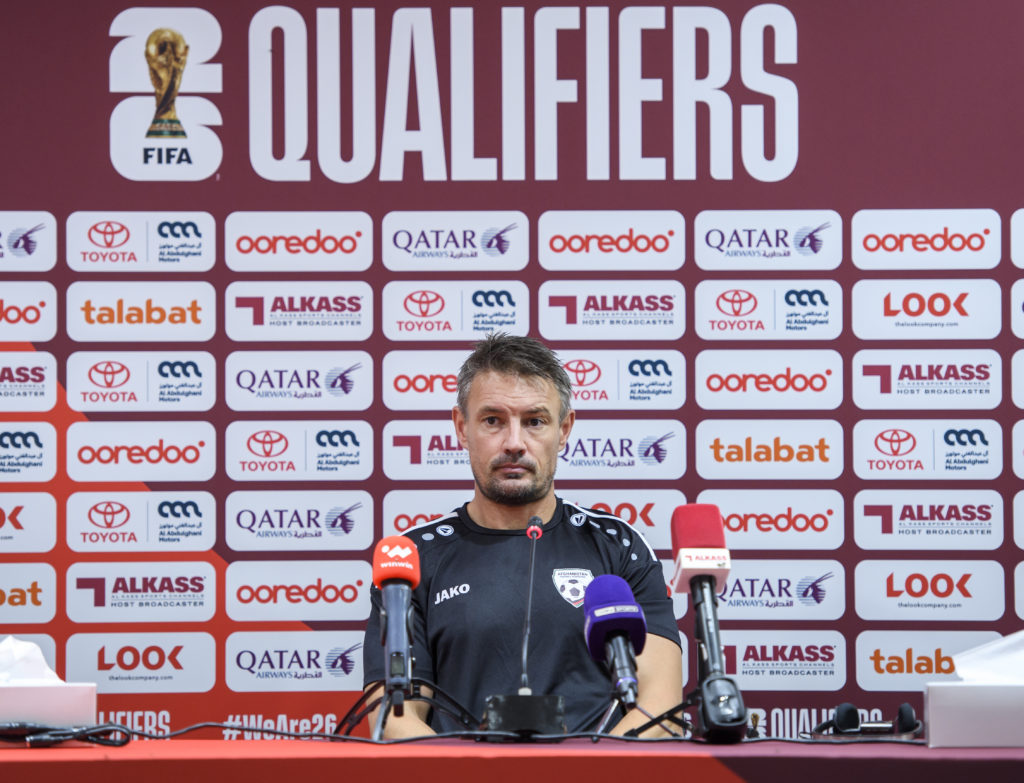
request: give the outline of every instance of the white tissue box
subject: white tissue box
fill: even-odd
[[[1024,747],[1024,684],[977,683],[957,681],[926,683],[924,697],[925,729],[929,747]]]
[[[0,684],[0,723],[17,722],[37,723],[57,727],[90,726],[95,725],[97,708],[97,687],[95,683],[71,683],[54,682],[33,684]]]

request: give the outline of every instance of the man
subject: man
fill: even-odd
[[[638,657],[638,704],[654,716],[678,704],[682,699],[681,660],[677,628],[660,565],[646,541],[623,520],[569,504],[554,495],[553,480],[559,452],[566,446],[575,418],[569,379],[554,353],[535,339],[498,334],[481,341],[460,369],[453,421],[460,444],[467,450],[476,488],[472,500],[447,516],[406,532],[419,548],[422,578],[414,594],[414,675],[433,682],[479,717],[487,696],[516,693],[521,673],[521,649],[531,542],[524,533],[531,516],[544,520],[543,537],[536,542],[536,566],[528,674],[533,692],[565,695],[569,732],[595,730],[611,700],[610,676],[587,652],[583,629],[583,590],[594,576],[610,573],[625,578],[644,611],[649,629],[644,650]],[[446,716],[435,715],[428,726],[429,707],[423,702],[406,702],[404,717],[389,716],[384,736],[395,738],[463,728]],[[379,593],[375,591],[364,647],[365,683],[383,680],[383,657],[379,643]],[[612,730],[620,734],[648,720],[640,710],[631,710]]]

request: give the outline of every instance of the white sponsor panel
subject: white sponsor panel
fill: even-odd
[[[838,477],[843,472],[843,427],[835,420],[723,419],[700,421],[695,434],[697,471],[703,478],[748,480],[771,479],[830,479]]]
[[[530,243],[529,220],[524,213],[517,211],[392,211],[384,216],[382,224],[382,258],[388,270],[412,272],[429,271],[507,271],[524,269],[528,262]]]
[[[1014,570],[1015,611],[1018,618],[1024,619],[1024,563],[1018,563]]]
[[[388,352],[382,361],[382,399],[389,410],[439,410],[450,411],[456,403],[458,370],[469,354],[466,350],[446,350],[420,351],[401,350]]]
[[[7,553],[49,552],[56,544],[57,511],[56,500],[51,494],[43,492],[0,492],[0,551]]]
[[[295,342],[318,341],[364,341],[371,335],[373,330],[373,293],[369,284],[363,281],[237,281],[228,285],[225,294],[225,332],[234,341],[282,341]]]
[[[215,543],[217,526],[216,501],[211,493],[203,491],[173,492],[75,492],[67,499],[66,539],[70,550],[81,552],[140,552],[144,551],[185,552],[210,550]]]
[[[364,636],[361,631],[309,631],[277,632],[236,632],[227,637],[225,648],[225,683],[234,692],[280,692],[357,691],[362,689],[363,677],[362,665]]]
[[[137,622],[157,623],[168,622],[206,622],[214,616],[217,601],[216,572],[212,564],[201,561],[177,561],[173,562],[74,562],[66,572],[66,605],[68,617],[74,622],[86,623]]]
[[[999,263],[1001,256],[1001,218],[994,209],[910,209],[876,210],[869,209],[855,212],[851,226],[851,247],[853,263],[860,269],[891,270],[992,269]]]
[[[158,284],[120,281],[116,282],[75,282],[68,287],[66,293],[67,308],[66,321],[68,336],[76,342],[204,342],[213,338],[216,328],[216,291],[210,283],[195,281],[162,281]]]
[[[1024,350],[1018,350],[1013,355],[1011,362],[1011,394],[1013,402],[1016,407],[1024,409]]]
[[[102,422],[75,422],[67,429],[67,470],[69,477],[76,481],[116,482],[131,481],[206,481],[214,475],[216,468],[216,431],[211,423],[200,421],[161,421]]]
[[[867,550],[995,550],[1003,543],[1004,512],[1002,495],[993,490],[862,490],[854,497],[854,536],[858,547]]]
[[[695,394],[698,404],[705,409],[718,410],[755,409],[778,410],[829,410],[837,408],[843,400],[843,360],[839,352],[827,350],[767,350],[739,351],[707,350],[697,354],[695,364]]]
[[[733,678],[741,691],[838,691],[846,685],[846,642],[841,632],[824,630],[727,630],[721,633],[723,655],[726,665],[725,674]]]
[[[642,534],[655,550],[671,550],[671,518],[675,508],[686,503],[686,496],[677,489],[622,489],[566,487],[559,485],[556,493],[564,500],[595,511],[621,518]]]
[[[1014,474],[1019,478],[1024,477],[1024,419],[1015,423],[1012,430],[1012,444],[1013,454],[1012,461]]]
[[[669,596],[672,599],[674,616],[677,621],[683,618],[688,611],[690,595],[688,591],[675,591],[672,587],[672,582],[675,571],[675,564],[673,559],[665,558],[660,560],[664,579],[666,583]]]
[[[696,502],[717,505],[722,515],[727,546],[733,550],[835,550],[843,544],[845,537],[845,515],[842,495],[836,490],[799,489],[795,490],[730,489],[726,490],[705,490],[700,493]]]
[[[229,213],[225,221],[225,262],[231,270],[247,272],[309,272],[313,271],[336,272],[361,272],[371,267],[373,253],[373,221],[366,212],[294,212],[254,211]]]
[[[382,294],[382,330],[388,339],[398,341],[476,341],[493,332],[504,332],[517,335],[526,335],[529,329],[530,296],[527,286],[522,282],[511,280],[429,281],[393,281],[386,284]]]
[[[69,406],[74,410],[115,412],[128,411],[206,411],[213,407],[217,397],[216,359],[208,352],[74,352],[67,359],[67,397]]]
[[[205,212],[95,212],[72,212],[67,219],[67,261],[71,270],[89,272],[200,272],[212,269],[216,259],[216,224],[212,215]]]
[[[228,496],[225,506],[225,541],[235,551],[344,551],[364,550],[373,543],[374,500],[369,493],[361,490],[343,491],[303,491],[235,491]]]
[[[66,680],[97,683],[97,693],[138,694],[155,693],[205,693],[212,689],[216,681],[216,642],[211,634],[198,632],[164,633],[135,633],[74,634],[68,638],[66,646]]]
[[[992,409],[998,406],[1002,397],[1002,360],[995,350],[928,350],[915,347],[911,350],[862,350],[854,354],[852,386],[854,401],[860,409],[930,410],[935,409]]]
[[[385,475],[394,480],[472,480],[468,453],[460,445],[451,420],[392,420],[385,424],[382,437],[383,466]]]
[[[866,691],[891,691],[922,692],[927,683],[960,679],[955,670],[954,655],[1000,638],[1000,634],[994,631],[910,631],[903,629],[895,631],[866,631],[858,634],[855,644],[857,686]]]
[[[694,301],[694,320],[698,337],[709,340],[833,340],[841,334],[843,318],[843,293],[839,283],[830,280],[704,280],[696,286]]]
[[[349,621],[364,620],[369,616],[372,573],[371,565],[365,561],[303,560],[299,561],[240,561],[229,564],[226,571],[226,611],[231,619],[239,621]]]
[[[680,352],[672,350],[612,350],[562,349],[559,354],[572,385],[572,406],[578,410],[677,410],[684,404],[686,383],[685,360]]]
[[[1024,280],[1018,280],[1012,284],[1010,296],[1011,302],[1011,328],[1014,335],[1019,338],[1024,338]]]
[[[1001,331],[1001,287],[996,281],[983,279],[925,279],[905,280],[890,279],[886,280],[861,280],[854,284],[852,292],[852,325],[854,334],[862,340],[974,340],[995,338]]]
[[[55,617],[57,604],[56,585],[56,570],[47,563],[24,563],[0,563],[0,622],[9,625],[47,623]]]
[[[1013,519],[1014,541],[1018,548],[1024,549],[1024,489],[1014,495],[1013,506]]]
[[[462,489],[427,490],[393,490],[388,492],[383,499],[382,515],[384,536],[399,535],[418,525],[422,525],[446,515],[473,498],[473,490],[470,486]]]
[[[593,480],[616,479],[636,481],[679,479],[686,471],[686,429],[678,419],[649,419],[639,420],[609,419],[595,420],[577,420],[566,444],[558,456],[557,476],[562,480]]]
[[[43,272],[52,269],[56,263],[57,229],[55,216],[48,211],[0,211],[0,269],[4,272]]]
[[[36,281],[21,282],[17,281],[5,281],[0,292],[0,343],[37,343],[49,341],[56,335],[57,325],[57,295],[55,287],[48,282]]]
[[[685,219],[681,213],[671,210],[594,210],[590,211],[546,211],[541,215],[538,226],[538,254],[541,267],[550,270],[565,271],[576,270],[585,272],[650,270],[669,271],[681,268],[685,260]]]
[[[762,271],[783,270],[799,271],[836,269],[841,262],[843,220],[835,210],[705,210],[696,215],[694,234],[695,259],[699,267],[706,270]]]
[[[27,412],[50,411],[56,404],[56,390],[58,385],[56,359],[53,354],[43,351],[1,351],[0,356],[0,409],[9,412]]]
[[[225,399],[231,410],[366,410],[373,402],[373,358],[365,351],[236,351],[228,355],[225,364]]]
[[[227,475],[237,481],[364,480],[372,474],[374,448],[372,427],[366,421],[314,420],[290,421],[232,421],[225,430],[225,463]]]
[[[47,482],[56,475],[57,437],[55,428],[47,422],[17,421],[0,421],[0,482]]]
[[[1002,473],[1002,429],[997,421],[976,419],[901,419],[897,420],[861,420],[855,424],[853,434],[854,470],[857,476],[867,479],[967,480],[996,478]]]
[[[983,621],[997,620],[1004,614],[1005,604],[1003,567],[995,561],[973,560],[863,560],[855,567],[855,599],[857,615],[865,620]]]
[[[721,620],[836,620],[845,613],[845,568],[838,560],[754,560],[733,560],[730,573],[723,585],[718,585],[718,612]]]
[[[1015,267],[1024,268],[1024,208],[1016,210],[1012,213],[1010,223],[1010,257]]]
[[[685,333],[685,295],[683,285],[675,280],[555,280],[542,283],[538,292],[538,323],[540,332],[545,338],[555,340],[678,340]]]

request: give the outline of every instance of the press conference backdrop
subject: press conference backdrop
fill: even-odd
[[[1022,132],[1023,8],[1014,2],[714,2],[710,5],[365,4],[207,2],[191,7],[139,7],[100,1],[9,4],[1,63],[0,205],[0,625],[40,644],[62,677],[99,683],[101,718],[159,732],[204,719],[240,723],[225,738],[256,737],[266,727],[329,731],[359,691],[373,542],[444,513],[471,496],[470,470],[449,423],[457,369],[473,341],[494,330],[540,336],[557,350],[571,376],[579,420],[557,467],[561,496],[621,515],[643,532],[670,570],[669,516],[681,502],[719,503],[735,563],[720,602],[726,660],[763,730],[792,737],[847,700],[888,718],[927,681],[954,676],[953,654],[1017,629],[1024,614],[1024,448]],[[694,625],[686,595],[673,596],[685,647]],[[685,659],[687,686],[696,684],[692,652]]]

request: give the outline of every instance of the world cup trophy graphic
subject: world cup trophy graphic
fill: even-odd
[[[150,78],[155,90],[156,112],[146,135],[147,138],[185,138],[186,134],[176,114],[175,103],[186,62],[189,48],[183,36],[177,31],[165,28],[158,28],[149,35],[145,49],[145,56],[149,69]]]

